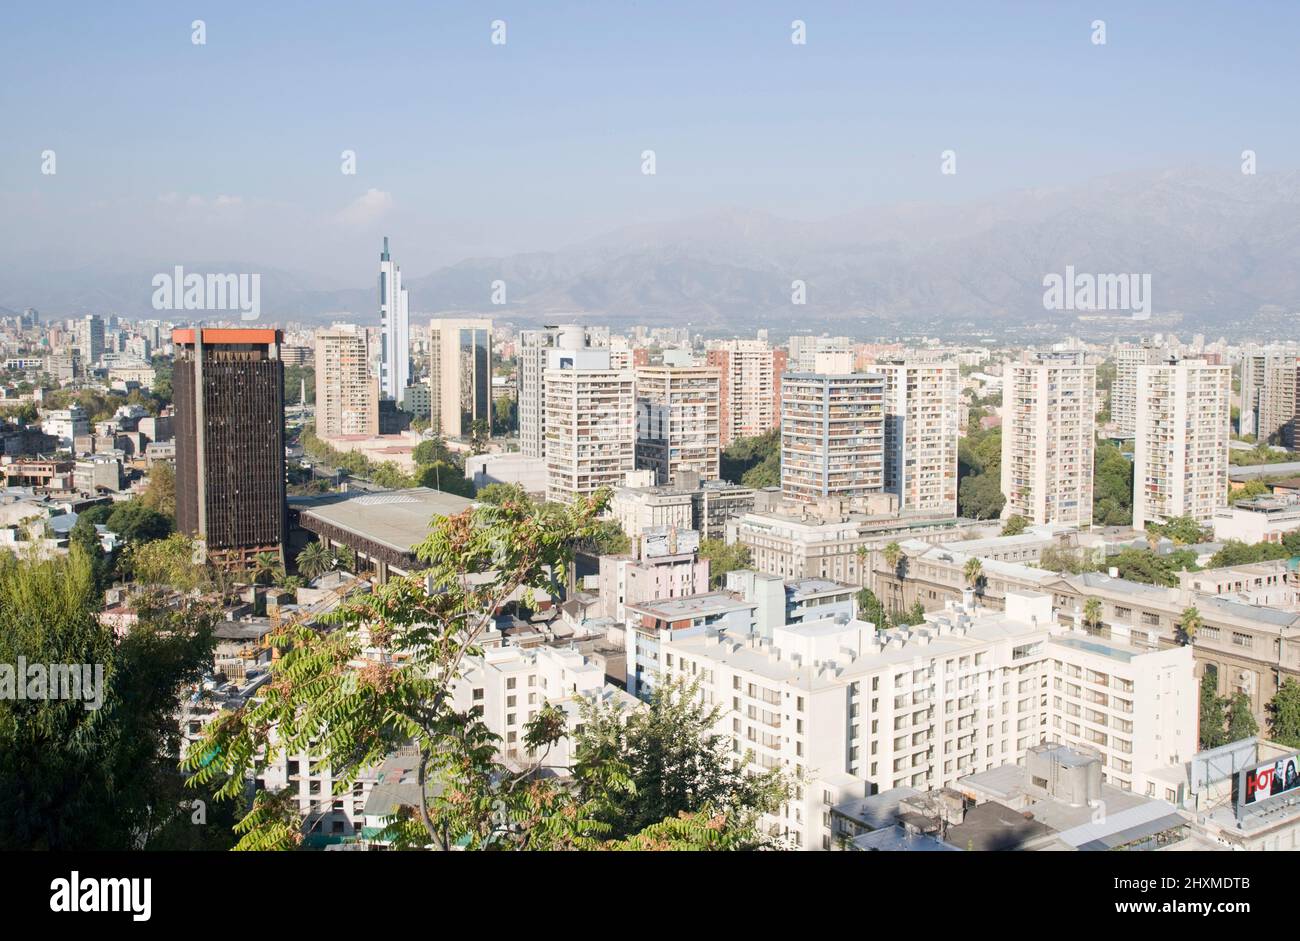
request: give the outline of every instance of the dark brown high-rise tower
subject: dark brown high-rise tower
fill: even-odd
[[[208,329],[174,330],[175,359],[173,381],[176,411],[176,496],[178,529],[202,540],[211,561],[231,567],[246,567],[259,552],[274,552],[282,561],[286,522],[285,495],[283,364],[280,358],[281,332],[273,329]]]

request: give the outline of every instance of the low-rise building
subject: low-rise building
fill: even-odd
[[[625,605],[657,601],[709,592],[709,561],[698,557],[699,534],[692,530],[662,529],[645,531],[632,541],[636,551],[632,555],[600,556],[599,566],[600,616],[616,619],[620,624],[625,618]]]
[[[1208,670],[1215,675],[1218,695],[1246,694],[1257,722],[1264,727],[1268,721],[1267,706],[1286,678],[1300,679],[1300,614],[1195,590],[1195,572],[1189,582],[1178,588],[1148,585],[1098,573],[1062,576],[1044,586],[1052,595],[1062,618],[1081,623],[1086,602],[1094,597],[1102,604],[1098,632],[1138,648],[1180,647],[1185,639],[1180,623],[1188,610],[1195,607],[1201,622],[1187,648],[1194,653],[1198,679]]]
[[[573,738],[582,722],[582,704],[604,705],[613,704],[629,710],[641,707],[636,698],[606,682],[604,665],[574,649],[540,646],[532,647],[504,646],[485,650],[480,657],[467,658],[461,677],[453,685],[453,705],[460,712],[478,709],[486,727],[501,738],[500,757],[508,764],[520,767],[535,765],[563,772],[573,766],[575,755]],[[567,734],[542,755],[531,752],[525,742],[526,725],[547,705],[565,711]]]
[[[1263,542],[1281,543],[1283,535],[1300,529],[1300,497],[1273,494],[1240,500],[1234,504],[1216,509],[1212,521],[1215,541],[1237,540],[1251,544]]]

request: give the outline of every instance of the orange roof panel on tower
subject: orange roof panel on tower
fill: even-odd
[[[259,328],[203,328],[202,340],[206,344],[262,344],[277,343],[282,341],[281,331],[277,329]],[[193,344],[195,340],[195,332],[193,328],[173,329],[172,339],[174,344]]]

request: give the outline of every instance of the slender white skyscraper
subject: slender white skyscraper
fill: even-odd
[[[385,236],[379,275],[379,295],[382,330],[381,367],[380,379],[381,393],[384,398],[400,401],[409,382],[410,368],[409,323],[407,293],[402,286],[400,268],[390,258],[388,239]]]

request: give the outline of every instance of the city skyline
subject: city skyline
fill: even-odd
[[[19,909],[106,913],[186,927],[221,894],[223,918],[351,932],[349,914],[374,932],[423,911],[438,859],[471,876],[480,852],[527,851],[610,878],[631,857],[744,868],[757,852],[805,879],[809,853],[895,853],[822,860],[845,879],[887,873],[891,915],[942,910],[963,928],[1073,914],[1287,912],[1286,868],[1259,851],[1300,851],[1300,133],[1293,119],[1300,7],[1291,3],[903,0],[693,4],[637,0],[471,3],[233,2],[189,10],[151,0],[80,3],[54,10],[24,4],[0,18],[0,768],[0,849],[26,853],[13,890]],[[317,869],[355,870],[385,852],[384,898],[320,896]],[[231,895],[255,862],[275,897]],[[491,905],[513,886],[498,879],[477,893]]]

